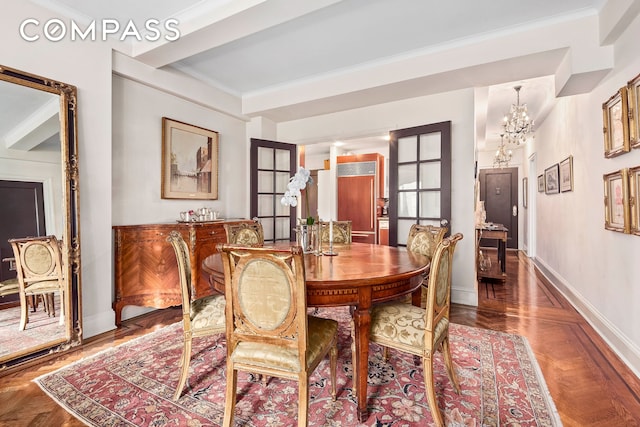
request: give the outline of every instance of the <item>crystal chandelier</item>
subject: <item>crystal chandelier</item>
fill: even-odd
[[[497,167],[502,168],[508,166],[510,161],[512,158],[512,150],[506,150],[504,140],[504,134],[501,134],[501,140],[500,145],[494,157],[493,167],[495,168]]]
[[[526,142],[527,135],[533,131],[534,120],[529,118],[526,104],[520,105],[519,93],[522,86],[515,86],[514,88],[517,94],[517,103],[511,105],[509,113],[504,116],[502,125],[507,144],[508,143],[513,143],[517,145]]]

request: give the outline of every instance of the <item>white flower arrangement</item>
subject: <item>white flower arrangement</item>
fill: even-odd
[[[310,172],[303,167],[299,167],[299,168],[295,175],[290,178],[287,188],[281,200],[281,205],[287,206],[296,207],[298,203],[298,199],[301,195],[301,190],[306,188],[307,184],[311,185],[314,182],[310,175]],[[309,213],[309,208],[308,193],[305,191],[305,200],[307,213]],[[307,225],[314,225],[314,219],[312,216],[308,216],[306,220]]]

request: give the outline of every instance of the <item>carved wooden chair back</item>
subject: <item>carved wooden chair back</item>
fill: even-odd
[[[351,234],[352,228],[352,221],[349,220],[345,221],[333,221],[333,244],[352,244],[352,238]],[[320,227],[320,231],[321,239],[322,243],[330,243],[331,237],[330,222],[324,221],[319,223]]]
[[[262,224],[256,221],[252,223],[230,224],[224,224],[227,237],[227,243],[233,244],[237,244],[245,246],[262,246],[264,243],[264,236]]]
[[[236,245],[220,245],[219,249],[222,255],[225,275],[225,293],[227,301],[226,317],[227,331],[227,385],[224,426],[232,426],[236,399],[237,371],[241,370],[266,375],[297,380],[299,384],[298,426],[306,426],[308,417],[308,388],[309,377],[323,358],[330,352],[332,396],[335,401],[337,345],[337,321],[307,315],[304,258],[302,249],[297,246],[287,250],[267,248],[243,247]]]
[[[426,255],[430,258],[432,257],[438,244],[441,242],[448,230],[446,227],[438,227],[430,225],[425,225],[413,224],[410,229],[407,240],[407,250],[424,255]]]
[[[24,330],[28,322],[28,306],[27,297],[42,295],[48,303],[47,312],[55,317],[55,305],[51,294],[58,293],[60,297],[60,324],[64,324],[66,280],[63,274],[60,244],[55,236],[43,236],[41,237],[31,237],[15,239],[8,239],[14,253],[19,290],[21,310],[21,318],[19,329]]]
[[[167,240],[172,246],[175,252],[177,262],[182,301],[183,325],[183,350],[180,362],[181,369],[178,384],[173,399],[178,400],[186,383],[191,356],[192,338],[218,334],[223,334],[225,330],[225,297],[221,294],[215,294],[194,300],[194,287],[191,278],[191,266],[188,246],[179,232],[174,230],[169,235]]]

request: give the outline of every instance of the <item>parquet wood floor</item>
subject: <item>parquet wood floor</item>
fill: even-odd
[[[640,381],[609,348],[590,326],[521,253],[509,251],[507,257],[507,283],[487,287],[480,283],[478,307],[456,305],[452,306],[452,322],[493,329],[526,336],[536,356],[564,426],[640,426]],[[180,320],[180,310],[173,308],[158,311],[124,322],[120,329],[87,340],[83,346],[57,358],[10,373],[0,377],[0,426],[80,426],[84,425],[56,404],[32,382],[34,378],[112,346],[117,345],[160,327]]]

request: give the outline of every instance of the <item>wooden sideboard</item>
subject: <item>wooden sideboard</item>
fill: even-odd
[[[171,245],[166,239],[172,230],[178,230],[190,248],[191,277],[196,298],[212,294],[215,290],[201,275],[202,261],[208,256],[216,252],[216,244],[226,242],[225,223],[253,222],[249,220],[197,222],[114,226],[114,238],[115,292],[113,306],[116,316],[116,325],[120,326],[122,309],[128,305],[159,308],[181,305],[181,295],[175,254]]]

